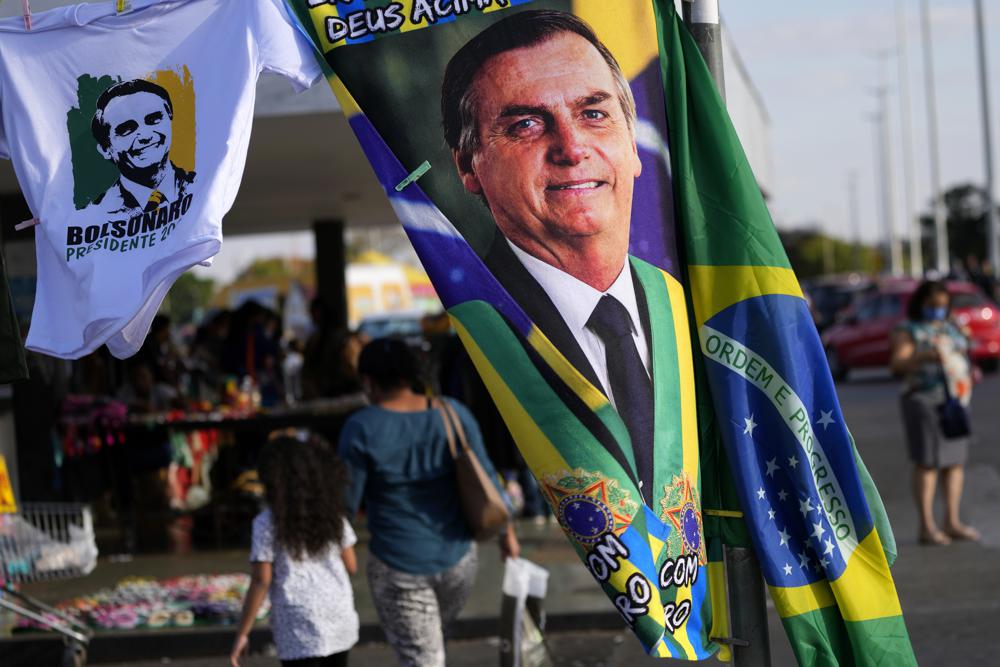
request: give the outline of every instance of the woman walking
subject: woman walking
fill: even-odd
[[[924,544],[944,545],[955,539],[979,540],[981,536],[976,529],[960,522],[960,505],[964,480],[964,470],[970,437],[966,429],[943,426],[942,409],[950,410],[951,419],[946,415],[943,420],[954,422],[956,412],[960,423],[963,411],[971,399],[972,379],[967,336],[949,318],[950,298],[944,283],[928,281],[921,284],[912,296],[907,308],[907,319],[894,334],[891,363],[893,371],[904,378],[901,406],[910,458],[914,465],[913,491],[920,518],[919,541]],[[946,513],[942,531],[938,528],[933,511],[934,499],[939,476],[942,483]]]
[[[477,549],[462,514],[456,482],[454,460],[449,449],[443,417],[425,397],[414,390],[418,383],[417,359],[402,341],[381,338],[366,345],[359,358],[359,374],[371,405],[351,416],[341,432],[339,452],[349,471],[348,509],[353,513],[364,503],[371,537],[367,567],[368,582],[382,627],[401,664],[407,667],[444,667],[445,659],[444,635],[470,595],[477,569]],[[478,426],[467,409],[456,401],[445,399],[456,410],[470,446],[491,479],[496,480],[495,470],[486,455]],[[512,527],[499,536],[502,556],[518,556],[519,546]]]
[[[343,467],[326,441],[306,431],[288,431],[274,434],[262,450],[258,467],[265,488],[268,507],[253,520],[251,556],[252,567],[251,584],[247,592],[237,636],[230,655],[232,667],[238,667],[240,657],[247,647],[249,633],[262,603],[269,592],[271,602],[270,623],[279,658],[285,667],[343,667],[347,665],[348,650],[358,641],[359,623],[349,576],[358,569],[354,549],[356,536],[345,516],[342,496],[346,481]]]

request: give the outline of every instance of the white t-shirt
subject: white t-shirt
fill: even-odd
[[[11,159],[29,207],[42,224],[35,227],[38,274],[37,293],[26,347],[57,357],[79,358],[105,343],[121,359],[138,352],[161,301],[177,277],[193,265],[208,262],[221,248],[221,221],[236,197],[246,158],[258,75],[265,70],[285,75],[301,90],[316,82],[323,73],[311,46],[294,26],[281,0],[132,0],[133,11],[117,16],[114,2],[86,3],[34,14],[32,31],[26,33],[21,17],[0,20],[0,155]]]
[[[271,605],[270,624],[280,660],[294,660],[309,657],[323,657],[348,650],[357,643],[359,635],[359,618],[355,609],[352,586],[341,556],[342,550],[357,543],[356,535],[345,518],[341,544],[332,544],[323,556],[294,560],[276,543],[272,514],[267,509],[255,517],[252,528],[251,562],[269,562],[273,564],[272,580],[269,593]]]

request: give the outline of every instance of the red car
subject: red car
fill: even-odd
[[[905,317],[906,307],[919,282],[907,279],[892,279],[881,284],[875,292],[859,301],[845,312],[838,322],[824,332],[822,338],[832,374],[837,380],[845,378],[851,369],[889,366],[892,332]],[[949,281],[946,286],[951,296],[951,315],[958,323],[968,327],[972,335],[971,359],[985,370],[996,370],[1000,356],[1000,307],[985,296],[979,288],[971,283],[958,281]]]

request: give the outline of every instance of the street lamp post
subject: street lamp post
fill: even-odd
[[[930,14],[928,0],[921,0],[924,67],[928,123],[933,214],[935,232],[936,268],[943,275],[948,273],[950,263],[944,201],[944,194],[941,190],[940,175],[937,113]]]
[[[848,194],[850,206],[850,215],[853,225],[854,240],[853,259],[854,270],[857,272],[862,272],[864,268],[862,264],[862,227],[860,217],[860,203],[858,193],[858,175],[856,171],[852,170],[849,175],[848,182]]]
[[[724,100],[725,100],[725,79],[724,75],[721,30],[718,0],[683,0],[683,18],[696,42]]]
[[[896,184],[892,158],[892,150],[888,100],[888,91],[886,69],[887,60],[891,55],[888,51],[877,54],[880,63],[879,74],[879,84],[874,92],[878,99],[877,128],[876,135],[881,201],[881,216],[887,244],[889,270],[892,275],[897,276],[902,273],[902,251],[900,237],[897,231],[897,219],[895,206],[896,194]]]
[[[889,241],[890,231],[886,223],[887,219],[886,206],[887,197],[885,193],[886,189],[883,138],[883,127],[882,112],[870,115],[873,133],[873,184],[878,179],[878,186],[874,187],[876,210],[885,235],[886,244],[883,248],[881,243],[877,244],[879,261],[878,271],[883,272],[887,266],[891,266],[891,251]]]
[[[1000,265],[1000,238],[998,238],[998,224],[994,193],[994,179],[993,166],[990,98],[984,13],[982,0],[975,0],[976,23],[983,127],[983,146],[985,158],[985,166],[987,218],[987,233],[989,260],[995,276]]]
[[[896,6],[897,14],[897,34],[898,72],[900,89],[901,141],[903,152],[903,171],[905,224],[904,231],[908,232],[909,240],[910,275],[918,279],[923,273],[922,240],[919,218],[915,213],[914,198],[915,193],[913,167],[913,139],[908,58],[908,47],[905,4],[903,0],[897,0]]]

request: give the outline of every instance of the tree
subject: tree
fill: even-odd
[[[881,265],[881,261],[877,248],[851,243],[829,236],[815,229],[803,230],[779,230],[779,236],[793,268],[800,280],[825,274],[859,271],[866,273],[877,273]]]
[[[167,304],[168,313],[174,325],[182,325],[194,321],[196,314],[207,306],[212,296],[215,284],[213,280],[206,278],[200,278],[191,272],[185,272],[173,285],[169,293]]]
[[[986,193],[982,187],[969,183],[952,186],[944,193],[948,238],[949,255],[959,262],[966,262],[968,258],[973,257],[980,263],[988,261]],[[926,250],[933,255],[935,233],[933,215],[925,212],[921,217],[923,236],[927,241],[925,245]]]
[[[286,294],[292,282],[298,283],[310,293],[315,287],[315,268],[314,261],[297,258],[270,257],[255,259],[245,266],[233,281],[216,291],[212,300],[212,304],[219,307],[230,307],[232,295],[249,290],[255,290],[263,288],[274,288],[280,296]]]

